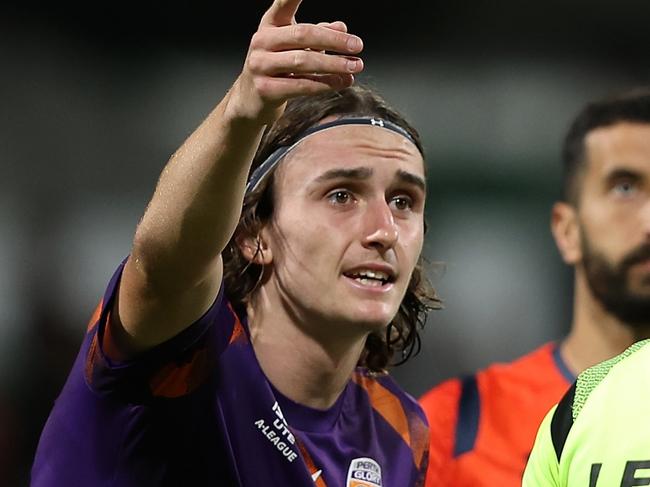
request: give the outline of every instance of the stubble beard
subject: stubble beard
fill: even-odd
[[[601,252],[597,251],[583,232],[582,237],[582,264],[584,268],[587,283],[593,295],[603,306],[610,313],[627,325],[635,329],[650,325],[650,293],[640,293],[632,290],[630,284],[631,267],[640,262],[650,259],[650,244],[645,244],[631,251],[619,263],[612,263]],[[650,291],[650,275],[647,275],[641,284],[647,285]]]

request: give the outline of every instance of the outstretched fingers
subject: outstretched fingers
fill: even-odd
[[[311,24],[295,24],[291,25],[273,28],[261,29],[255,33],[251,42],[251,48],[267,51],[281,51],[306,49],[326,51],[334,53],[349,54],[357,54],[363,50],[363,41],[357,36],[331,27]],[[340,23],[337,27],[342,28],[344,24]]]
[[[252,52],[249,58],[249,68],[255,74],[273,76],[291,73],[295,75],[308,74],[352,74],[359,73],[363,68],[363,61],[355,56],[333,55],[314,50],[291,50],[264,54]]]
[[[354,75],[362,71],[365,65],[358,55],[363,49],[363,41],[357,36],[349,33],[346,24],[340,21],[324,22],[318,24],[296,23],[295,16],[301,0],[275,0],[263,16],[258,29],[252,38],[243,71],[236,85],[234,110],[242,116],[269,120],[281,113],[282,106],[289,98],[349,87],[354,81]]]

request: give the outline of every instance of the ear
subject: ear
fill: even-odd
[[[557,202],[553,205],[551,217],[551,230],[560,253],[565,263],[573,266],[582,260],[582,254],[581,237],[577,211],[572,205],[564,202]]]
[[[249,262],[260,265],[269,265],[272,261],[272,253],[270,248],[263,237],[259,235],[254,237],[250,236],[242,236],[236,238],[236,242],[242,254]]]

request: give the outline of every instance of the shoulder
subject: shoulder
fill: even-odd
[[[501,402],[509,402],[515,400],[519,397],[531,397],[531,393],[540,393],[552,396],[552,401],[547,405],[545,410],[558,399],[570,384],[569,380],[563,377],[556,364],[553,355],[555,347],[554,343],[548,343],[511,362],[505,363],[495,363],[473,374],[458,378],[449,379],[436,386],[423,395],[420,401],[428,416],[446,416],[445,411],[458,408],[461,402],[477,400],[497,400]]]
[[[496,363],[477,373],[477,386],[483,407],[496,411],[505,411],[509,413],[514,409],[520,409],[528,411],[528,418],[534,416],[535,430],[542,418],[549,408],[559,400],[574,380],[568,371],[562,371],[567,368],[561,361],[556,345],[552,343],[548,343],[509,363]]]
[[[363,368],[357,368],[353,374],[352,380],[365,391],[374,409],[383,409],[389,406],[402,408],[409,414],[414,414],[422,419],[426,421],[424,412],[416,399],[399,386],[388,373],[380,374],[373,373]]]
[[[556,347],[553,343],[548,343],[509,363],[497,363],[468,376],[448,380],[430,390],[420,400],[429,420],[432,442],[432,454],[435,450],[443,458],[455,458],[475,449],[480,430],[483,442],[502,444],[505,437],[511,451],[528,450],[540,422],[550,407],[556,403],[571,383],[558,370],[553,354]],[[512,413],[526,411],[525,415]]]
[[[645,416],[643,387],[639,387],[647,375],[647,365],[650,360],[650,339],[634,344],[621,354],[588,369],[582,373],[560,401],[557,406],[550,411],[540,429],[535,447],[543,453],[534,457],[543,457],[535,461],[544,464],[559,464],[561,471],[570,469],[569,463],[585,460],[588,464],[593,459],[624,457],[626,452],[637,453],[635,444],[636,432],[640,432],[643,437],[641,444],[646,445],[646,431],[638,427],[638,418]],[[574,455],[577,448],[582,452],[579,458]],[[583,468],[579,471],[589,471],[589,468]],[[616,438],[624,441],[617,443]]]
[[[86,384],[94,393],[105,394],[117,393],[132,401],[134,396],[175,398],[186,395],[195,390],[214,370],[217,357],[232,343],[245,336],[245,328],[226,297],[223,285],[209,309],[191,325],[169,339],[133,357],[123,353],[115,339],[114,323],[111,319],[113,305],[116,299],[124,265],[123,261],[113,275],[99,304],[89,322],[81,352],[83,358],[80,364]]]
[[[575,397],[572,407],[573,418],[576,419],[594,392],[598,389],[608,388],[617,389],[634,389],[640,376],[647,377],[647,367],[639,367],[639,363],[650,361],[650,338],[633,344],[622,353],[613,358],[596,365],[583,372],[578,378],[575,385],[576,390]]]
[[[622,353],[610,359],[593,366],[581,373],[559,404],[553,415],[553,424],[564,424],[563,433],[559,440],[563,446],[572,427],[579,419],[588,418],[583,421],[589,423],[592,418],[595,424],[599,423],[597,415],[603,415],[614,409],[620,412],[622,403],[629,404],[629,399],[639,399],[641,391],[646,389],[640,385],[647,382],[647,366],[650,361],[650,338],[636,343],[632,345]],[[557,453],[560,458],[561,449]]]
[[[357,368],[353,374],[352,379],[366,394],[371,407],[376,414],[383,418],[408,446],[412,450],[414,462],[418,469],[423,468],[426,464],[429,441],[429,433],[427,421],[424,412],[416,400],[406,392],[387,374],[373,374],[362,368]]]
[[[530,386],[538,385],[543,385],[551,381],[556,382],[560,380],[567,386],[573,379],[569,380],[562,376],[561,366],[559,356],[556,352],[558,346],[554,343],[547,343],[534,350],[510,362],[504,363],[496,363],[491,365],[482,371],[487,380],[493,380],[503,382],[511,382],[515,384],[526,384]]]

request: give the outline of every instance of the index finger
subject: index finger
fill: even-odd
[[[274,0],[273,4],[268,9],[263,16],[260,22],[260,26],[264,25],[279,26],[291,25],[295,21],[294,17],[302,0]]]

